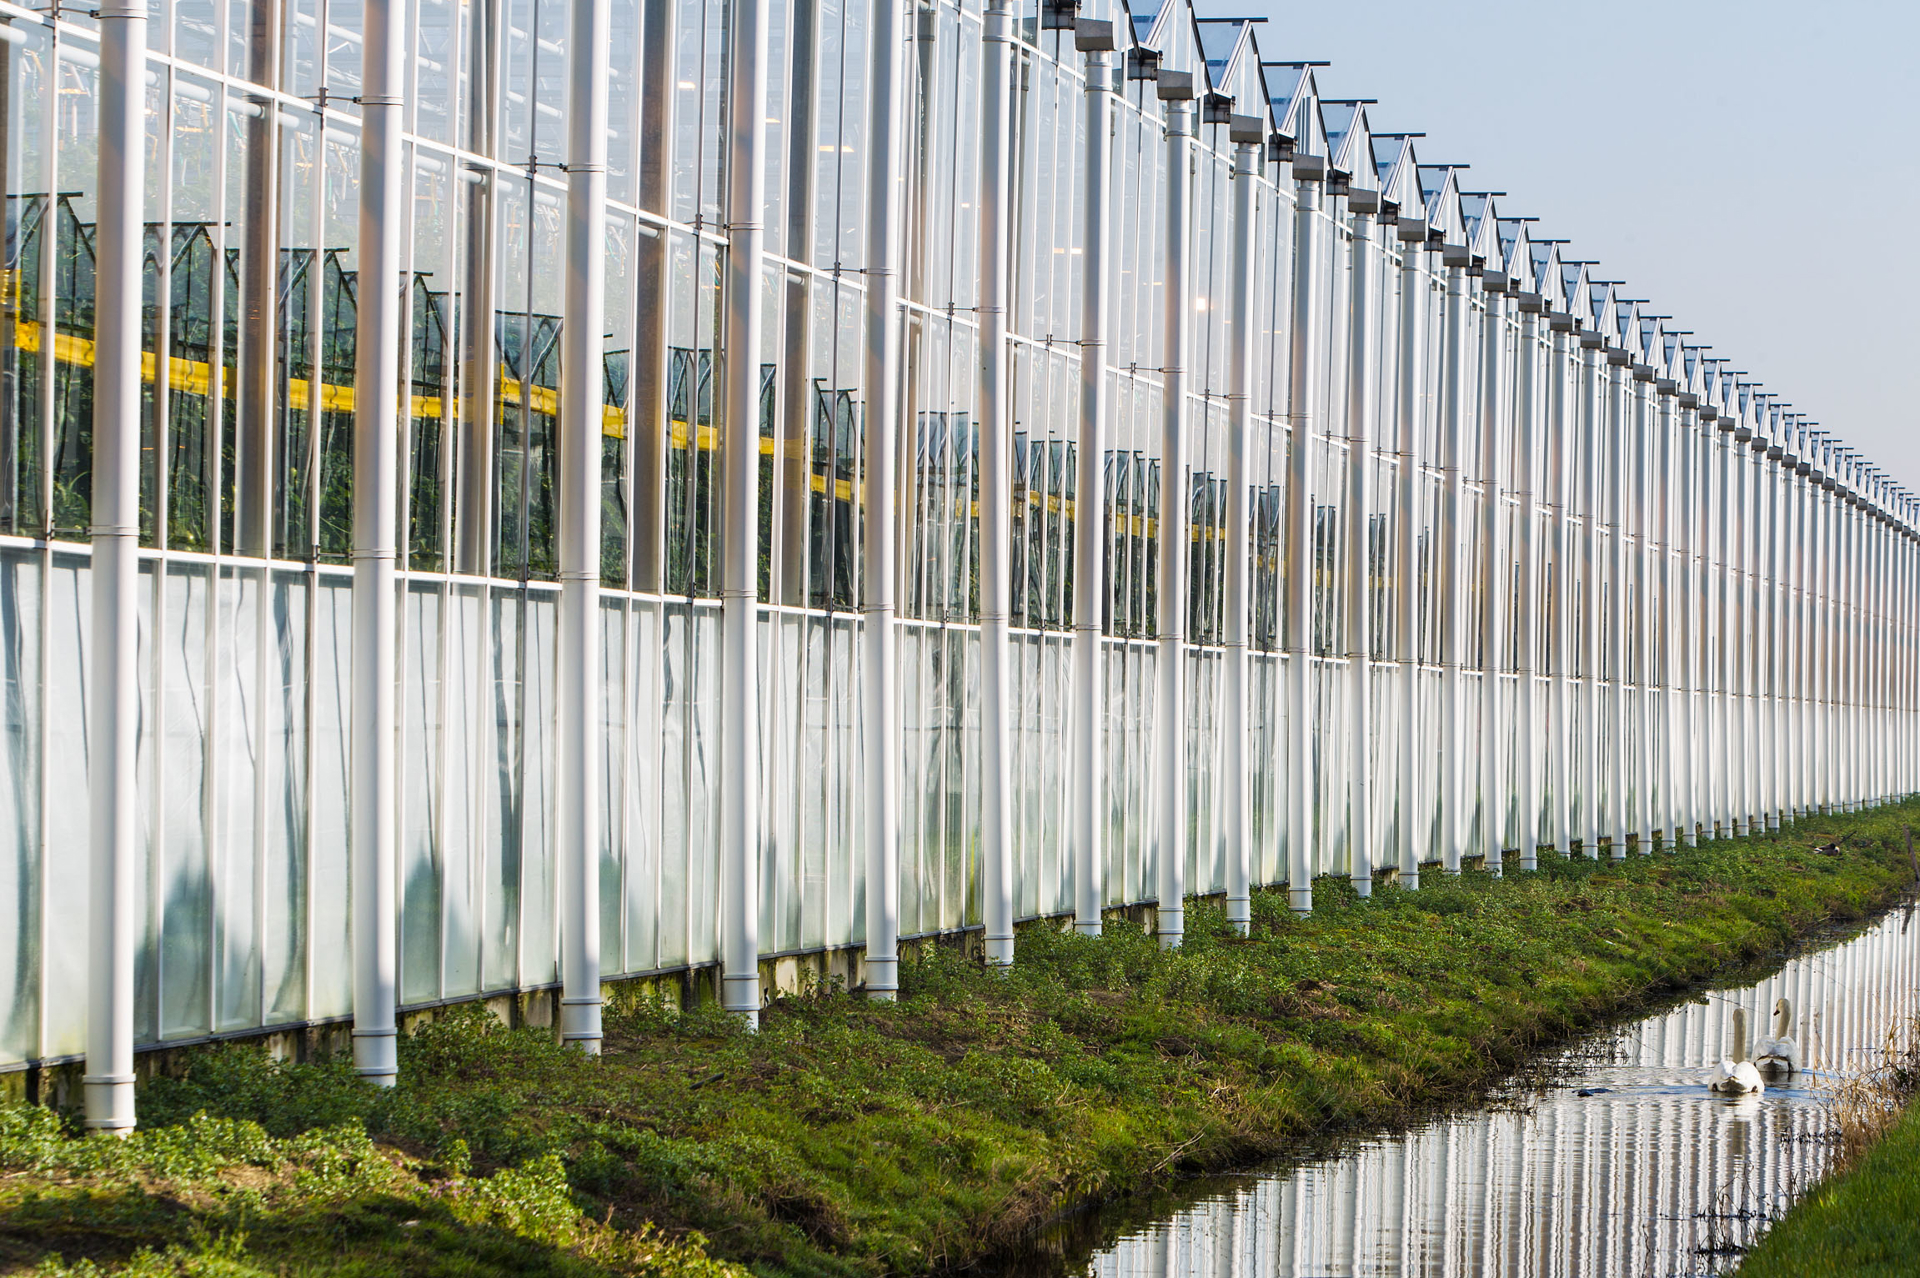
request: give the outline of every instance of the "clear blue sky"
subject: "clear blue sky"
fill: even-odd
[[[1491,0],[1455,5],[1407,0],[1194,0],[1203,16],[1266,15],[1260,46],[1274,60],[1330,59],[1319,80],[1328,96],[1378,98],[1369,115],[1378,129],[1426,132],[1422,159],[1472,164],[1468,189],[1507,190],[1502,213],[1539,216],[1541,234],[1558,236],[1729,358],[1920,494],[1920,0],[1592,0]]]

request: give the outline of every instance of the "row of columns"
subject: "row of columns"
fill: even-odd
[[[1849,461],[1775,407],[1754,447],[1751,407],[1701,404],[1696,393],[1517,288],[1483,290],[1476,350],[1464,261],[1445,264],[1439,515],[1432,560],[1441,580],[1438,792],[1415,802],[1424,775],[1411,725],[1423,672],[1415,643],[1414,519],[1398,520],[1394,650],[1387,657],[1408,727],[1379,773],[1397,792],[1392,868],[1418,886],[1422,847],[1415,818],[1438,817],[1440,865],[1457,873],[1478,788],[1482,850],[1497,870],[1506,839],[1505,766],[1492,747],[1511,735],[1523,868],[1539,848],[1739,832],[1888,795],[1912,775],[1912,732],[1894,719],[1915,673],[1905,621],[1920,590],[1910,533],[1834,484]],[[1430,267],[1423,232],[1401,258],[1399,394],[1377,403],[1385,217],[1351,216],[1350,273],[1328,273],[1333,195],[1310,175],[1297,180],[1274,248],[1292,261],[1285,616],[1288,716],[1285,815],[1290,906],[1311,909],[1314,843],[1313,439],[1331,431],[1318,372],[1328,357],[1327,292],[1343,277],[1351,290],[1345,480],[1346,872],[1365,896],[1373,881],[1372,485],[1377,426],[1390,418],[1403,515],[1419,502]],[[91,1126],[131,1126],[144,4],[103,8],[90,782],[93,808],[90,1023],[85,1097]],[[373,1083],[397,1077],[394,828],[404,8],[374,0],[365,7],[356,380],[352,781],[354,1059]],[[560,502],[558,749],[563,1039],[598,1051],[600,373],[604,333],[608,0],[572,0]],[[733,794],[721,805],[723,1005],[750,1022],[759,1006],[758,440],[766,203],[767,0],[734,0],[723,365],[722,774]],[[865,384],[863,715],[868,993],[896,992],[901,746],[896,649],[898,434],[902,428],[902,0],[879,0],[873,12]],[[982,433],[982,903],[988,961],[1013,962],[1012,696],[1009,527],[1013,518],[1008,309],[1011,302],[1013,13],[998,0],[984,14],[979,419]],[[1112,23],[1080,22],[1075,42],[1085,56],[1084,288],[1069,829],[1076,929],[1097,933],[1104,899],[1101,664],[1114,92]],[[1162,945],[1184,934],[1192,74],[1165,72],[1165,277],[1154,876]],[[1256,185],[1265,180],[1266,142],[1235,137],[1223,730],[1228,916],[1244,932],[1250,920],[1247,443],[1251,431]],[[1486,551],[1479,586],[1481,709],[1466,724],[1466,468],[1477,439]],[[1601,625],[1596,539],[1604,509],[1609,581],[1638,586],[1632,631]],[[1611,765],[1565,731],[1577,694],[1590,729],[1601,722],[1603,654]],[[1517,653],[1509,673],[1501,648],[1511,569],[1517,572]],[[1567,572],[1580,564],[1581,672],[1570,669],[1575,595]],[[1519,462],[1510,505],[1492,477],[1511,443]],[[1584,495],[1569,491],[1570,447],[1591,448]],[[1510,673],[1514,691],[1509,734],[1495,691]],[[1545,492],[1533,491],[1536,451],[1545,440]],[[1540,599],[1552,599],[1550,668]],[[1543,528],[1556,579],[1543,590]]]

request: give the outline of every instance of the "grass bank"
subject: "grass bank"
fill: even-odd
[[[1236,938],[1207,903],[1190,910],[1187,946],[1169,955],[1130,925],[1090,939],[1039,927],[1021,934],[1019,967],[1003,975],[931,946],[903,965],[901,1002],[874,1007],[833,988],[777,1001],[757,1036],[740,1032],[711,1006],[686,1012],[635,1001],[609,1008],[607,1055],[591,1061],[558,1049],[544,1032],[506,1030],[477,1010],[455,1011],[402,1043],[400,1086],[381,1093],[357,1085],[342,1060],[284,1067],[245,1047],[208,1052],[184,1078],[153,1081],[139,1097],[146,1129],[120,1152],[54,1131],[47,1119],[13,1110],[0,1137],[0,1270],[86,1254],[108,1271],[145,1246],[151,1273],[698,1274],[716,1257],[787,1275],[920,1274],[1017,1248],[1040,1227],[1090,1203],[1149,1191],[1177,1174],[1256,1163],[1331,1130],[1398,1123],[1439,1102],[1468,1098],[1537,1051],[1739,961],[1757,959],[1830,920],[1860,917],[1892,901],[1913,878],[1899,831],[1920,814],[1915,803],[1763,837],[1613,864],[1548,857],[1537,874],[1433,876],[1418,893],[1387,886],[1362,903],[1341,880],[1321,881],[1312,917],[1291,916],[1283,893],[1258,896],[1252,938]]]
[[[1913,1107],[1882,1142],[1870,1149],[1850,1170],[1820,1184],[1767,1233],[1738,1270],[1739,1278],[1909,1278],[1920,1269],[1920,1107]]]
[[[1763,1238],[1739,1269],[1740,1278],[1902,1278],[1920,1271],[1920,1106],[1913,1103],[1920,1092],[1920,1017],[1889,1031],[1878,1063],[1837,1089],[1831,1109],[1841,1152],[1833,1173],[1792,1208]]]

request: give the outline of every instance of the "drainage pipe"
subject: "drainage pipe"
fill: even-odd
[[[1580,557],[1579,612],[1576,634],[1580,672],[1580,710],[1575,752],[1580,780],[1579,814],[1582,857],[1598,860],[1600,839],[1605,829],[1601,805],[1600,766],[1601,695],[1600,691],[1601,621],[1599,615],[1598,540],[1605,451],[1602,442],[1609,425],[1602,414],[1607,387],[1597,348],[1583,334],[1580,346],[1580,393],[1578,457],[1581,510],[1579,536]]]
[[[1630,470],[1625,462],[1632,442],[1631,407],[1621,368],[1609,350],[1605,371],[1610,430],[1597,444],[1607,462],[1605,475],[1608,537],[1607,608],[1603,627],[1596,618],[1607,661],[1609,725],[1601,768],[1607,779],[1607,816],[1610,859],[1617,861],[1626,858],[1631,822],[1628,784],[1634,754],[1628,743],[1627,632],[1628,609],[1624,601],[1628,581],[1625,536],[1625,494]]]
[[[1177,99],[1166,103],[1168,183],[1166,213],[1165,335],[1159,524],[1159,561],[1156,738],[1158,770],[1159,826],[1156,854],[1156,932],[1162,949],[1178,948],[1183,938],[1186,837],[1186,718],[1184,664],[1188,607],[1189,499],[1186,454],[1187,379],[1185,366],[1191,305],[1188,293],[1188,207],[1190,183],[1190,144],[1194,109],[1191,100]]]
[[[865,731],[866,991],[870,1000],[893,1001],[898,987],[899,800],[898,771],[903,748],[899,708],[896,618],[898,459],[901,418],[901,328],[899,310],[899,232],[903,162],[899,123],[903,75],[903,0],[878,0],[873,12],[871,105],[867,213],[865,393],[867,397],[864,556],[862,706]]]
[[[1294,306],[1290,348],[1290,423],[1287,516],[1285,629],[1288,675],[1287,848],[1289,903],[1295,913],[1306,914],[1312,909],[1314,786],[1314,738],[1311,716],[1312,579],[1314,534],[1312,468],[1314,424],[1319,411],[1317,355],[1325,335],[1318,311],[1324,235],[1321,186],[1315,179],[1302,179],[1297,184]]]
[[[138,670],[138,552],[141,383],[140,379],[147,7],[143,0],[111,0],[98,11],[101,59],[97,169],[95,455],[92,519],[92,636],[88,714],[90,834],[86,1059],[83,1083],[85,1126],[125,1134],[135,1126],[134,1069],[135,886],[139,846],[136,748],[140,705]]]
[[[1465,324],[1468,305],[1464,269],[1450,265],[1446,272],[1443,388],[1444,392],[1440,513],[1432,540],[1434,572],[1439,584],[1440,642],[1442,689],[1437,807],[1442,866],[1445,873],[1458,874],[1461,867],[1462,770],[1458,761],[1463,745],[1460,716],[1466,563],[1461,524],[1461,460],[1466,402]]]
[[[1111,193],[1112,72],[1106,50],[1086,53],[1086,195],[1084,199],[1080,428],[1076,483],[1074,628],[1072,656],[1074,675],[1073,731],[1072,846],[1076,932],[1099,935],[1105,898],[1103,840],[1101,727],[1105,712],[1103,615],[1105,602],[1106,482],[1108,398],[1107,354],[1108,326],[1107,290]]]
[[[981,901],[987,963],[1008,966],[1014,959],[1012,729],[1013,701],[1011,622],[1012,418],[1008,396],[1008,317],[1012,178],[1011,91],[1012,15],[1009,0],[993,0],[985,12],[983,32],[980,276],[978,302],[981,339],[978,390],[981,461],[980,570],[982,777]],[[1076,848],[1074,869],[1077,907],[1080,887],[1089,876]],[[1076,768],[1085,742],[1075,736]],[[1089,289],[1094,278],[1089,255]]]
[[[1540,612],[1541,583],[1538,547],[1539,513],[1536,489],[1540,427],[1538,382],[1540,361],[1539,314],[1523,302],[1516,381],[1516,439],[1515,480],[1517,485],[1519,612],[1516,652],[1515,742],[1519,819],[1517,841],[1521,871],[1537,870],[1541,812],[1537,739],[1538,668],[1541,641]]]
[[[721,805],[722,891],[722,1008],[756,1027],[762,1002],[759,973],[760,785],[757,640],[759,532],[759,427],[764,248],[766,84],[769,28],[767,0],[735,0],[729,88],[729,191],[723,344],[724,406],[722,580],[722,770],[735,798]]]
[[[402,329],[401,305],[405,19],[396,0],[370,0],[364,9],[364,69],[358,222],[360,287],[356,329],[353,518],[353,705],[351,727],[351,882],[354,961],[354,1054],[357,1073],[375,1084],[391,1086],[397,1078],[395,1006],[397,970],[395,788],[399,768],[395,745],[397,503],[398,499],[398,394]]]
[[[1504,291],[1485,294],[1482,388],[1481,539],[1484,559],[1480,601],[1481,687],[1479,736],[1481,849],[1486,869],[1496,875],[1502,874],[1507,827],[1506,756],[1508,737],[1500,731],[1501,674],[1507,635],[1507,593],[1510,586],[1511,556],[1504,535],[1506,507],[1500,482],[1507,389],[1504,354],[1508,331],[1508,295]]]
[[[1649,501],[1649,424],[1652,413],[1649,381],[1632,370],[1630,359],[1632,409],[1631,486],[1628,507],[1635,542],[1634,571],[1636,584],[1632,644],[1633,683],[1632,720],[1635,800],[1634,813],[1640,855],[1650,854],[1654,846],[1654,831],[1659,822],[1655,804],[1654,692],[1652,623],[1658,582],[1658,565],[1649,546],[1652,534]]]
[[[601,1047],[599,838],[602,753],[599,705],[602,416],[605,315],[605,248],[610,0],[571,0],[567,227],[561,397],[560,596],[557,724],[560,801],[556,814],[556,841],[561,883],[562,948],[561,1040],[595,1056]]]
[[[1424,268],[1424,244],[1408,243],[1403,250],[1401,273],[1401,335],[1396,456],[1397,484],[1394,562],[1396,566],[1394,631],[1401,714],[1398,741],[1395,840],[1399,884],[1418,889],[1424,840],[1416,838],[1415,819],[1420,771],[1420,743],[1417,737],[1420,672],[1419,668],[1417,539],[1420,475],[1419,449],[1421,416],[1426,403],[1426,324],[1431,292]]]
[[[1355,892],[1363,898],[1371,896],[1372,870],[1371,794],[1371,611],[1370,518],[1375,376],[1378,318],[1373,219],[1358,213],[1351,221],[1351,284],[1348,383],[1348,453],[1345,521],[1345,652],[1349,685],[1348,774],[1348,874]]]
[[[1568,718],[1570,706],[1569,674],[1571,590],[1567,572],[1570,538],[1567,522],[1568,481],[1567,444],[1572,432],[1572,413],[1568,403],[1570,374],[1567,330],[1554,323],[1549,358],[1548,454],[1549,516],[1552,527],[1552,614],[1549,639],[1550,709],[1548,716],[1548,749],[1552,815],[1549,827],[1555,850],[1569,858],[1572,854],[1572,819]]]
[[[1232,252],[1228,406],[1229,410],[1225,465],[1224,684],[1221,709],[1225,749],[1223,789],[1227,922],[1241,936],[1250,932],[1251,912],[1252,843],[1248,775],[1251,759],[1247,709],[1249,524],[1246,456],[1251,436],[1251,375],[1253,352],[1253,240],[1257,186],[1261,173],[1260,144],[1241,140],[1234,149],[1234,216]]]

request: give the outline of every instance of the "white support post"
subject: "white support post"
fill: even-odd
[[[1548,662],[1551,672],[1548,735],[1553,847],[1563,856],[1572,856],[1573,829],[1571,745],[1569,727],[1572,590],[1569,569],[1571,535],[1568,528],[1569,470],[1566,454],[1576,418],[1569,402],[1571,374],[1568,332],[1554,325],[1549,358],[1548,476],[1553,543],[1552,618]]]
[[[762,1001],[759,966],[760,856],[760,724],[758,706],[759,419],[764,250],[765,166],[764,160],[768,35],[768,0],[733,0],[733,42],[729,72],[729,191],[722,365],[724,414],[722,540],[722,769],[734,798],[721,806],[722,1008],[757,1028]]]
[[[1108,533],[1105,491],[1109,408],[1107,354],[1111,157],[1112,73],[1107,52],[1087,53],[1085,96],[1087,140],[1083,269],[1080,426],[1076,481],[1075,562],[1072,656],[1074,678],[1071,833],[1076,931],[1089,935],[1100,934],[1105,901],[1103,784],[1106,768],[1101,731],[1106,709],[1104,674],[1105,549]]]
[[[1420,485],[1419,438],[1422,414],[1426,406],[1426,324],[1430,291],[1424,267],[1425,250],[1422,244],[1410,243],[1403,248],[1401,275],[1401,320],[1396,451],[1394,637],[1400,720],[1397,740],[1395,858],[1400,886],[1414,890],[1420,886],[1422,841],[1416,835],[1417,799],[1422,760],[1431,756],[1415,733],[1419,720],[1419,680],[1417,535]]]
[[[1314,739],[1311,708],[1312,688],[1313,515],[1312,458],[1319,403],[1318,357],[1325,334],[1318,306],[1324,262],[1323,190],[1317,181],[1308,178],[1298,183],[1294,305],[1289,366],[1291,411],[1287,499],[1285,640],[1288,666],[1287,845],[1289,904],[1294,913],[1311,912],[1314,826]]]
[[[1189,99],[1167,101],[1167,151],[1164,397],[1162,416],[1155,730],[1157,771],[1158,827],[1155,850],[1156,932],[1162,949],[1177,948],[1183,940],[1187,810],[1187,724],[1184,672],[1188,606],[1189,500],[1186,454],[1187,382],[1185,366],[1192,301],[1188,289],[1190,145],[1194,107]]]
[[[1486,870],[1502,875],[1508,812],[1507,755],[1511,737],[1501,731],[1503,651],[1507,640],[1507,592],[1510,586],[1511,556],[1504,534],[1508,512],[1499,477],[1506,437],[1503,430],[1507,400],[1506,348],[1508,294],[1504,291],[1485,294],[1481,399],[1481,540],[1483,560],[1480,590],[1481,676],[1479,735],[1480,846]]]
[[[353,688],[351,772],[352,930],[354,953],[354,1057],[359,1076],[389,1087],[397,1078],[396,1008],[397,926],[395,791],[399,765],[395,743],[397,517],[399,484],[399,385],[402,330],[401,288],[404,175],[401,135],[406,41],[404,11],[396,0],[370,0],[364,11],[364,71],[359,209],[359,283],[356,333],[353,516]]]
[[[1632,565],[1635,581],[1631,647],[1633,670],[1632,731],[1634,814],[1640,855],[1653,852],[1656,827],[1662,824],[1655,807],[1656,773],[1652,624],[1659,580],[1659,565],[1650,544],[1652,534],[1649,501],[1649,425],[1652,413],[1649,380],[1631,373],[1632,429],[1628,515],[1636,544]]]
[[[1579,562],[1577,622],[1571,617],[1578,654],[1580,707],[1572,754],[1579,779],[1579,828],[1582,857],[1598,860],[1601,837],[1605,830],[1601,804],[1600,767],[1601,698],[1599,672],[1602,627],[1599,609],[1598,537],[1603,483],[1604,436],[1608,427],[1602,410],[1605,382],[1596,345],[1583,335],[1579,352],[1579,405],[1575,453],[1580,495]]]
[[[864,722],[866,990],[869,999],[891,1002],[897,995],[899,908],[899,771],[903,748],[898,697],[897,606],[899,440],[902,429],[899,276],[903,157],[899,119],[903,98],[904,0],[877,0],[873,10],[870,148],[867,186],[866,341],[865,355],[866,439],[865,514],[863,525],[864,591],[862,601],[862,710]]]
[[[1676,558],[1677,508],[1685,502],[1684,461],[1678,443],[1675,401],[1670,388],[1657,389],[1659,456],[1658,471],[1664,480],[1656,486],[1659,530],[1659,585],[1661,601],[1658,613],[1661,683],[1659,768],[1661,780],[1661,816],[1664,851],[1673,852],[1682,842],[1686,793],[1683,784],[1684,719],[1681,702],[1683,653],[1680,648],[1681,571]]]
[[[1679,458],[1679,513],[1676,522],[1683,530],[1680,545],[1680,582],[1673,623],[1679,655],[1676,669],[1680,688],[1680,719],[1677,729],[1682,846],[1697,847],[1701,810],[1697,768],[1699,729],[1696,674],[1702,624],[1699,583],[1700,520],[1704,506],[1699,447],[1691,410],[1681,406],[1676,413],[1675,434]]]
[[[600,775],[602,770],[600,600],[602,434],[605,313],[605,258],[610,0],[571,0],[567,223],[561,395],[560,599],[556,728],[560,801],[556,810],[556,846],[561,892],[561,1041],[597,1056],[602,1042],[600,972]]]
[[[1465,271],[1461,266],[1446,267],[1441,474],[1442,487],[1438,521],[1431,540],[1432,561],[1439,584],[1439,635],[1442,691],[1438,747],[1437,810],[1442,868],[1447,875],[1460,873],[1462,846],[1462,658],[1467,572],[1466,547],[1460,515],[1462,500],[1462,458],[1467,376]]]
[[[1378,312],[1373,221],[1363,213],[1352,217],[1350,325],[1347,408],[1348,478],[1345,506],[1344,630],[1349,696],[1348,751],[1348,875],[1356,894],[1370,898],[1372,882],[1371,778],[1372,670],[1370,524],[1373,418],[1377,410],[1375,396]]]
[[[1541,639],[1540,612],[1541,585],[1538,548],[1539,512],[1537,497],[1538,442],[1541,431],[1539,378],[1540,358],[1539,315],[1533,309],[1523,309],[1519,334],[1515,426],[1518,447],[1515,460],[1517,493],[1519,604],[1514,715],[1518,803],[1517,847],[1522,871],[1537,870],[1541,808],[1537,735],[1538,669]]]
[[[1596,614],[1596,623],[1601,625],[1607,663],[1609,724],[1601,767],[1606,780],[1609,858],[1615,861],[1626,859],[1631,826],[1628,785],[1634,753],[1626,737],[1629,715],[1627,624],[1630,611],[1625,601],[1629,583],[1626,544],[1625,496],[1629,473],[1626,459],[1631,438],[1631,408],[1622,370],[1610,351],[1605,371],[1609,422],[1606,436],[1599,441],[1607,465],[1605,474],[1608,537],[1607,606],[1604,615]]]
[[[1012,16],[1009,0],[993,0],[985,12],[983,35],[979,323],[979,426],[981,442],[980,578],[982,775],[981,899],[987,963],[1006,967],[1014,962],[1012,724],[1014,713],[1011,638],[1012,414],[1008,391],[1007,311],[1011,282],[1012,105],[1011,100]],[[1077,908],[1090,870],[1076,842],[1074,864]],[[1099,279],[1090,249],[1086,267],[1089,294]],[[1075,736],[1075,768],[1082,767],[1082,738]]]
[[[1223,836],[1226,847],[1226,901],[1228,926],[1245,936],[1251,927],[1252,835],[1249,774],[1252,760],[1247,707],[1249,534],[1247,456],[1252,428],[1251,383],[1253,356],[1253,245],[1257,184],[1261,178],[1260,143],[1240,141],[1234,151],[1234,217],[1230,287],[1229,416],[1225,464],[1224,684],[1221,703],[1223,737]]]
[[[147,20],[145,0],[111,0],[99,10],[100,66],[95,298],[94,477],[92,516],[92,645],[88,713],[90,829],[86,1053],[83,1089],[86,1128],[124,1134],[134,1128],[134,980],[139,929],[134,912],[139,843],[136,745],[140,711],[138,668],[138,551],[141,388],[140,384]]]

